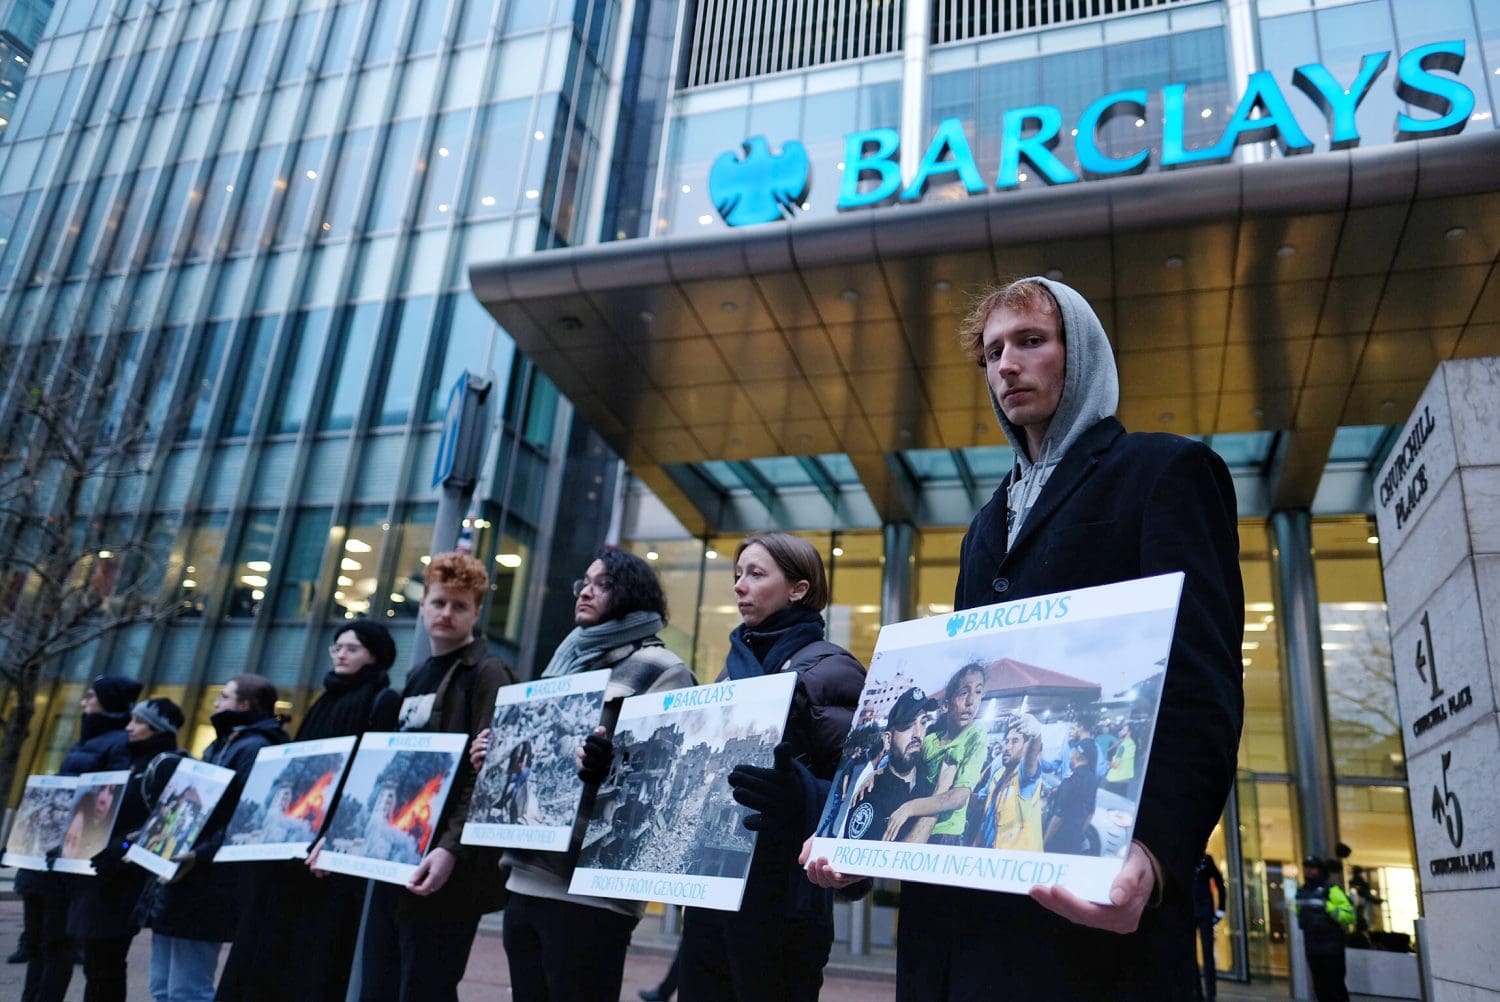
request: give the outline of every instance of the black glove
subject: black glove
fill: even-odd
[[[608,776],[613,760],[613,749],[612,740],[606,736],[591,733],[584,739],[582,763],[577,775],[585,784],[595,786],[601,784]]]
[[[61,856],[61,846],[55,846],[46,851],[44,857],[46,864],[46,869],[49,871],[53,870],[57,861]]]
[[[117,839],[110,842],[99,852],[92,857],[90,861],[96,874],[102,877],[107,877],[115,875],[126,869],[125,855],[129,843]]]
[[[735,767],[728,776],[734,799],[754,812],[744,818],[744,828],[771,836],[801,840],[804,836],[806,795],[801,778],[793,766],[790,743],[782,742],[774,749],[774,765],[769,768],[743,764]]]

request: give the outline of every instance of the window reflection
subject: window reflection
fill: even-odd
[[[257,614],[266,597],[272,565],[270,556],[278,516],[275,511],[250,512],[246,517],[235,560],[231,572],[228,595],[224,609],[226,618],[251,618]]]
[[[378,587],[377,570],[384,536],[389,530],[384,507],[362,506],[352,511],[335,573],[332,618],[352,619],[369,613]]]
[[[328,544],[331,513],[329,509],[300,510],[296,515],[276,602],[275,615],[278,619],[305,619],[312,610],[323,556]]]
[[[207,601],[206,590],[211,585],[214,572],[219,566],[225,542],[225,515],[222,511],[197,515],[182,557],[181,572],[177,578],[175,600],[180,606],[182,616],[202,616]]]
[[[417,223],[439,223],[451,218],[457,193],[457,185],[465,153],[464,145],[470,114],[468,108],[443,114],[440,118],[432,142],[425,159],[426,183],[421,199]],[[424,165],[419,165],[419,173]]]
[[[429,560],[436,505],[424,504],[409,507],[404,521],[393,528],[395,544],[398,548],[395,580],[391,583],[386,618],[414,619],[418,614],[423,591],[423,577],[425,568]]]

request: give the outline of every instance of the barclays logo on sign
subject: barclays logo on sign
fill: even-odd
[[[779,154],[773,154],[765,136],[757,135],[747,138],[742,145],[742,156],[732,152],[722,153],[712,165],[709,176],[709,195],[721,218],[730,226],[743,226],[790,218],[800,209],[810,190],[811,166],[805,146],[796,140],[785,141]]]

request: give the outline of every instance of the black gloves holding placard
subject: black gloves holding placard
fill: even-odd
[[[613,748],[611,739],[601,734],[590,734],[584,740],[581,760],[578,776],[587,785],[596,786],[602,783],[608,776],[613,760]]]
[[[800,843],[804,836],[806,795],[802,780],[792,762],[791,746],[784,741],[775,747],[773,766],[769,768],[744,764],[736,766],[729,774],[728,779],[735,800],[754,812],[746,816],[743,823],[746,829],[762,833],[766,836]]]

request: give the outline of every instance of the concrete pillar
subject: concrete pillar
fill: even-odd
[[[903,70],[900,154],[902,181],[910,180],[915,174],[926,144],[922,135],[927,107],[928,58],[930,46],[932,4],[910,0],[905,4],[903,30]]]
[[[1303,854],[1333,858],[1338,839],[1333,761],[1330,742],[1318,602],[1311,547],[1310,516],[1306,510],[1274,511],[1268,520],[1278,643],[1282,653],[1282,689],[1288,724],[1287,743],[1288,763],[1296,787],[1299,829]]]
[[[914,592],[913,573],[915,528],[909,523],[888,523],[883,526],[883,546],[884,564],[882,569],[881,624],[885,625],[910,619],[913,615]]]
[[[1494,914],[1500,907],[1500,799],[1495,792],[1495,762],[1500,760],[1500,718],[1495,697],[1500,688],[1500,356],[1447,362],[1439,365],[1375,481],[1375,500],[1424,915],[1422,966],[1437,1000],[1494,997],[1500,993],[1500,952],[1495,951]]]

